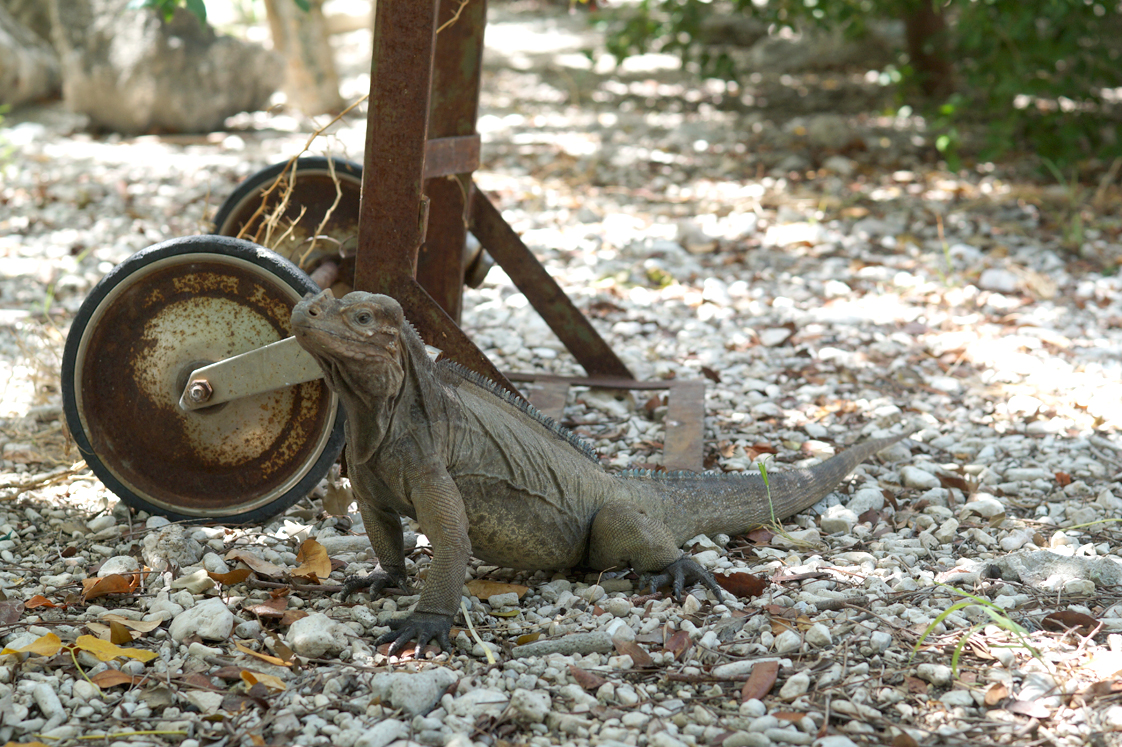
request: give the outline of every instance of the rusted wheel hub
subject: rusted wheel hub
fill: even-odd
[[[309,492],[330,468],[342,446],[342,411],[322,379],[187,412],[178,405],[187,378],[195,369],[288,337],[291,308],[307,292],[318,290],[309,278],[284,259],[249,242],[218,236],[194,236],[164,242],[131,256],[101,281],[81,308],[68,336],[63,363],[64,405],[70,429],[86,461],[107,486],[133,507],[171,517],[239,521],[259,520],[282,510]],[[210,397],[205,386],[193,385],[186,394],[197,405]]]

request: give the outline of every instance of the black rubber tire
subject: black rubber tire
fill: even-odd
[[[86,363],[77,359],[83,338],[97,332],[89,327],[91,320],[106,297],[137,273],[154,263],[172,257],[199,255],[202,262],[208,254],[234,258],[255,265],[301,295],[318,292],[319,288],[307,275],[286,259],[251,242],[223,236],[201,235],[171,239],[147,248],[133,255],[114,268],[96,285],[80,308],[71,326],[65,345],[61,370],[63,406],[67,424],[80,452],[92,470],[112,492],[131,507],[174,520],[203,521],[219,520],[224,523],[261,523],[286,509],[312,491],[336,461],[344,445],[344,410],[337,401],[331,428],[318,455],[305,460],[304,465],[314,459],[314,463],[298,481],[281,494],[248,510],[240,510],[236,504],[211,516],[188,510],[178,511],[154,504],[119,480],[91,443],[80,412],[77,375]],[[324,422],[331,422],[331,413],[327,411]],[[321,428],[320,439],[324,438],[325,430]]]
[[[220,206],[214,218],[214,233],[222,235],[233,235],[225,225],[232,213],[244,204],[245,200],[259,194],[270,186],[288,165],[286,161],[271,165],[255,173],[242,182]],[[362,166],[354,162],[337,158],[331,159],[321,156],[299,157],[295,164],[297,172],[330,173],[329,160],[333,160],[336,173],[352,177],[361,182],[362,176]]]

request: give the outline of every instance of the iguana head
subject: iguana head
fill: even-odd
[[[292,311],[291,324],[298,343],[318,361],[332,389],[343,394],[357,395],[364,400],[389,397],[397,394],[401,387],[404,375],[403,311],[398,302],[388,296],[361,292],[348,293],[341,299],[335,299],[329,289],[316,295],[308,294]]]

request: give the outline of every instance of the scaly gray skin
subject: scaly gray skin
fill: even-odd
[[[469,555],[496,565],[521,569],[561,569],[582,566],[599,570],[631,568],[651,576],[651,590],[670,581],[678,598],[685,582],[702,582],[721,599],[721,590],[710,574],[680,550],[681,543],[698,534],[737,534],[799,513],[827,495],[860,462],[911,433],[864,442],[810,468],[770,474],[770,495],[760,475],[607,473],[580,439],[487,381],[452,363],[434,363],[395,299],[357,291],[337,300],[326,291],[306,298],[292,311],[292,326],[299,344],[315,358],[346,411],[347,463],[352,484],[380,570],[363,579],[349,579],[344,592],[368,585],[374,593],[391,584],[408,591],[400,516],[415,518],[433,546],[433,559],[416,610],[396,629],[376,642],[392,641],[391,652],[399,651],[415,638],[419,650],[432,639],[450,651],[449,630],[459,605]]]

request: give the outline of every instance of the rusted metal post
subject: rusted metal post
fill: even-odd
[[[473,187],[471,175],[478,163],[465,162],[461,154],[479,146],[475,129],[478,107],[486,13],[486,0],[471,0],[465,5],[459,0],[440,0],[428,132],[431,139],[427,155],[426,172],[433,172],[438,159],[444,160],[440,175],[426,180],[425,191],[430,200],[429,223],[426,239],[420,250],[417,267],[417,280],[454,320],[459,321],[462,304],[467,217]]]
[[[355,287],[393,294],[393,281],[414,275],[417,252],[424,238],[428,203],[421,190],[426,143],[436,22],[436,2],[421,0],[380,0],[376,7],[358,245],[355,275]]]

